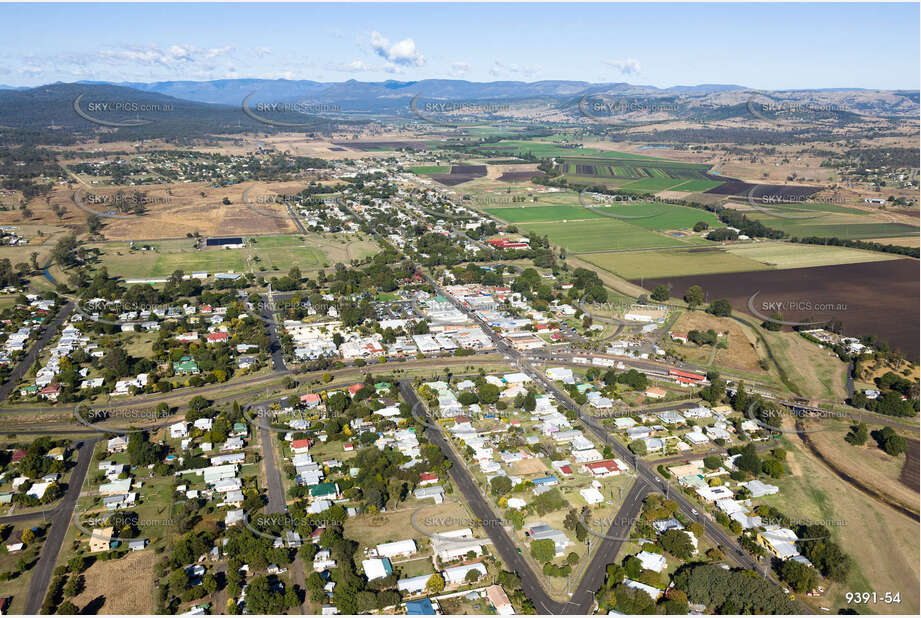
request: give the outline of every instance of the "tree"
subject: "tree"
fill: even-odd
[[[661,285],[656,286],[651,294],[651,299],[661,302],[667,301],[670,297],[670,292],[667,286],[663,284],[659,284]]]
[[[647,450],[645,442],[641,439],[637,439],[629,443],[628,447],[632,453],[637,454],[635,455],[643,456],[647,454]]]
[[[896,433],[892,428],[887,426],[872,432],[871,435],[877,443],[879,448],[891,456],[897,456],[906,451],[908,447],[907,440],[902,436]]]
[[[530,550],[532,556],[540,565],[552,561],[556,554],[556,549],[555,542],[551,539],[532,540]]]
[[[798,593],[804,593],[814,589],[818,583],[818,572],[812,567],[792,559],[783,561],[778,571],[779,578],[789,585],[791,589]]]
[[[667,531],[660,535],[659,542],[665,551],[682,560],[687,560],[693,555],[694,549],[693,544],[688,534],[682,530],[673,529]]]
[[[778,478],[782,477],[785,471],[782,462],[776,459],[770,458],[772,459],[767,459],[762,462],[762,472],[768,475],[772,478]]]
[[[438,573],[434,573],[428,580],[426,584],[426,590],[429,592],[438,593],[443,591],[445,587],[445,582],[442,576]]]
[[[726,299],[718,299],[711,302],[706,312],[718,317],[726,317],[730,316],[732,309],[730,302]]]
[[[869,435],[867,424],[863,422],[860,422],[856,425],[852,426],[849,432],[845,437],[845,440],[849,443],[856,446],[862,446],[867,442]]]
[[[480,571],[477,569],[469,569],[465,575],[465,581],[468,583],[475,583],[480,579],[481,575]]]
[[[684,296],[685,301],[692,310],[704,303],[704,292],[700,285],[694,285],[689,287]]]
[[[704,466],[710,470],[715,470],[719,469],[722,465],[722,461],[721,457],[717,455],[708,456],[703,459]]]
[[[736,467],[749,473],[757,476],[761,471],[761,462],[758,456],[756,448],[753,443],[748,443],[741,451],[740,456],[735,463]]]
[[[709,228],[709,224],[708,223],[703,221],[698,221],[700,222],[695,223],[693,227],[693,231],[696,232],[700,232],[708,229]]]
[[[491,492],[493,496],[501,496],[509,493],[512,488],[512,481],[506,476],[503,475],[494,477],[490,480]]]

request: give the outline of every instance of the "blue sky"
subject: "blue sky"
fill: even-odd
[[[706,83],[737,84],[762,89],[850,87],[919,89],[919,3],[889,4],[310,4],[156,4],[0,4],[3,43],[0,47],[0,83],[17,86],[81,80],[130,81],[204,80],[241,77],[307,79],[322,81],[447,78],[477,81],[566,79],[599,82],[626,82],[663,87]]]

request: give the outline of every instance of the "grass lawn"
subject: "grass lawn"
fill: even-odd
[[[582,259],[627,279],[652,278],[671,276],[698,275],[716,273],[765,270],[769,267],[750,259],[732,254],[716,248],[706,249],[682,249],[634,252],[617,252],[586,254]]]
[[[622,221],[605,219],[578,222],[523,224],[524,229],[537,234],[549,236],[550,241],[573,252],[639,249],[646,248],[680,246],[685,244],[680,240],[655,233]]]
[[[196,249],[192,240],[172,240],[147,243],[154,247],[155,251],[130,251],[128,243],[111,243],[87,245],[101,251],[100,261],[111,273],[127,278],[167,277],[178,269],[188,273],[202,271],[211,273],[228,271],[243,272],[253,269],[258,271],[275,270],[286,273],[294,264],[305,270],[320,268],[331,259],[330,254],[334,252],[343,253],[336,261],[351,254],[350,242],[344,242],[337,246],[335,240],[312,234],[303,235],[266,236],[246,241],[246,247],[239,249]],[[364,241],[356,241],[357,245],[370,244]]]
[[[790,381],[800,389],[802,396],[812,398],[822,398],[843,400],[846,396],[846,383],[847,365],[828,349],[821,349],[795,332],[771,332],[762,329],[762,333],[769,345],[775,358],[783,369]]]

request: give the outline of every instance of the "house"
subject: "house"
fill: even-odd
[[[443,573],[446,584],[462,584],[466,582],[466,577],[469,572],[474,571],[478,573],[478,579],[486,575],[487,571],[485,567],[482,563],[475,563],[462,565],[445,569]]]
[[[667,566],[667,560],[662,554],[654,553],[646,551],[642,551],[635,556],[640,560],[643,569],[650,570],[660,574]]]
[[[417,550],[416,542],[411,539],[404,540],[380,544],[376,546],[377,556],[390,558],[414,555]]]
[[[659,599],[662,595],[663,591],[659,589],[637,581],[629,579],[625,579],[623,583],[628,587],[635,590],[641,590],[651,597],[654,601]]]
[[[175,439],[184,438],[188,436],[188,430],[186,422],[182,421],[174,424],[169,427],[170,437]]]
[[[443,501],[444,491],[443,487],[439,485],[428,487],[420,487],[414,490],[414,497],[420,500],[432,498],[435,504],[441,504]]]
[[[535,522],[528,530],[528,535],[531,541],[538,540],[549,539],[554,541],[557,556],[562,555],[571,542],[564,532],[552,528],[547,524],[540,522]]]
[[[62,461],[66,458],[67,449],[64,447],[56,447],[49,450],[45,455],[45,457],[58,461]]]
[[[405,603],[407,615],[437,615],[431,600],[426,598],[418,600],[408,601]]]
[[[660,387],[650,386],[645,391],[645,397],[652,399],[663,399],[667,394],[666,390]]]
[[[57,401],[57,400],[63,389],[60,384],[50,384],[42,388],[39,392],[39,396],[44,399],[51,401]]]
[[[194,375],[200,373],[200,369],[196,361],[189,356],[184,356],[178,361],[173,361],[173,372],[177,375]]]
[[[229,337],[228,333],[224,332],[212,332],[207,337],[207,341],[212,344],[217,343],[224,342],[228,341]]]
[[[399,591],[410,595],[420,593],[425,591],[428,582],[432,575],[432,573],[398,580],[397,585]]]
[[[99,489],[99,493],[105,495],[123,494],[128,492],[130,490],[132,481],[131,478],[126,478],[122,479],[116,479],[108,483],[101,485]]]
[[[614,476],[629,469],[625,463],[617,459],[609,459],[595,462],[585,463],[584,468],[595,477],[605,477]]]
[[[236,510],[232,510],[227,512],[224,523],[226,527],[228,527],[244,521],[245,517],[244,511],[241,508]]]
[[[580,494],[590,506],[601,503],[605,500],[600,491],[594,487],[580,489]]]
[[[104,551],[108,551],[111,547],[113,532],[113,527],[110,526],[105,528],[97,528],[93,530],[89,540],[90,553],[95,553]]]
[[[487,599],[494,608],[497,615],[514,615],[515,611],[504,590],[500,585],[492,585],[486,588]]]
[[[24,549],[25,545],[22,539],[23,531],[22,529],[18,529],[13,531],[13,532],[6,541],[6,550],[11,553],[20,551]]]
[[[799,555],[799,551],[796,547],[797,536],[793,531],[787,528],[783,528],[778,525],[769,525],[764,527],[764,530],[756,534],[757,541],[776,557],[782,560],[786,560]]]
[[[376,558],[372,559],[366,559],[362,561],[362,564],[365,574],[369,581],[380,578],[383,578],[393,574],[393,569],[390,560],[387,558]]]
[[[107,443],[107,451],[110,453],[117,453],[126,452],[128,445],[128,441],[126,436],[116,436],[116,437],[109,439]]]
[[[338,485],[335,483],[326,482],[328,483],[320,483],[309,488],[309,492],[312,499],[320,499],[327,498],[336,499],[339,495]]]
[[[129,541],[128,546],[131,551],[139,551],[145,549],[149,543],[149,539],[143,538],[145,539],[136,539]]]
[[[306,439],[298,439],[300,440],[295,440],[290,443],[290,448],[294,454],[298,454],[307,453],[309,449],[311,444],[310,440]]]
[[[436,474],[430,473],[421,473],[419,482],[417,486],[423,487],[437,483],[440,477]]]

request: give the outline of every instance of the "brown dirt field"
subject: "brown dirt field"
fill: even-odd
[[[919,448],[921,444],[918,439],[908,441],[909,447],[906,453],[906,459],[900,474],[900,482],[915,493],[921,492],[921,469],[918,468],[921,466],[921,459],[919,459]]]
[[[78,607],[82,609],[97,597],[104,597],[104,602],[96,613],[104,615],[133,614],[152,614],[154,609],[154,568],[156,557],[152,550],[131,553],[121,559],[95,562],[84,574],[87,588],[71,601]]]
[[[547,471],[546,467],[540,459],[535,457],[530,459],[522,460],[515,463],[515,469],[518,474],[526,475],[533,474],[541,474]]]
[[[242,196],[245,190],[251,187],[248,198],[257,210],[285,214],[283,205],[259,202],[260,197],[270,193],[291,194],[303,189],[303,183],[295,182],[278,183],[243,183],[230,187],[213,188],[204,183],[166,185],[161,189],[149,192],[150,196],[167,194],[167,190],[171,192],[169,203],[154,203],[150,205],[146,214],[137,218],[124,219],[106,218],[103,233],[108,240],[131,240],[135,239],[180,238],[196,232],[204,236],[286,233],[297,232],[293,222],[287,217],[282,218],[264,215],[248,207]],[[71,202],[71,208],[79,213],[84,212]],[[222,203],[224,196],[232,202],[229,206]]]
[[[728,348],[724,350],[717,350],[714,364],[728,368],[748,372],[760,372],[759,361],[761,359],[754,336],[740,324],[728,318],[718,318],[702,311],[684,312],[671,330],[686,333],[691,330],[700,330],[705,331],[711,328],[719,333],[728,331],[728,336],[719,339],[724,340],[728,337]],[[691,344],[685,345],[674,344],[682,350],[698,346]],[[710,348],[705,347],[709,354]]]

